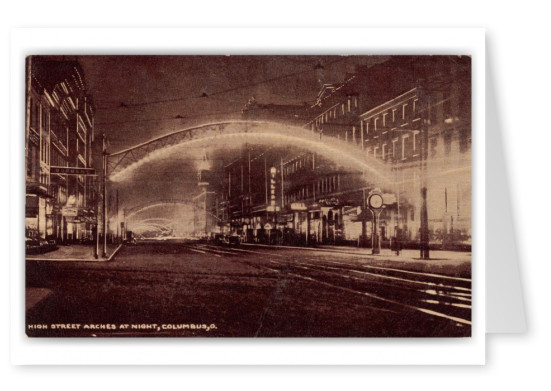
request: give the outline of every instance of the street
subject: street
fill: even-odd
[[[27,261],[27,288],[38,288],[52,291],[48,297],[27,311],[27,336],[87,337],[92,336],[149,337],[153,336],[168,337],[450,337],[471,335],[471,287],[470,264],[449,270],[443,267],[441,273],[426,270],[418,264],[391,263],[346,251],[331,251],[307,248],[292,248],[256,245],[218,246],[203,241],[145,241],[123,247],[111,262],[71,262]]]

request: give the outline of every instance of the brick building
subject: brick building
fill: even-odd
[[[246,238],[266,237],[265,226],[280,232],[280,241],[297,244],[332,243],[370,245],[372,235],[372,216],[366,208],[366,196],[379,189],[384,195],[384,206],[377,229],[383,246],[390,246],[392,240],[398,239],[408,246],[419,247],[423,227],[431,246],[450,248],[466,248],[470,247],[471,219],[471,66],[469,57],[447,56],[394,56],[387,61],[369,68],[358,67],[354,73],[346,74],[340,83],[323,85],[312,105],[278,112],[273,106],[259,104],[253,99],[247,103],[244,119],[266,119],[288,123],[289,117],[303,119],[302,126],[324,138],[332,138],[335,143],[345,143],[365,154],[366,160],[382,165],[391,177],[385,182],[360,170],[345,169],[337,163],[338,157],[331,159],[313,151],[296,148],[266,148],[244,147],[242,156],[225,167],[224,193],[217,203],[220,221],[226,221],[227,230],[250,231]]]
[[[26,237],[30,239],[42,238],[56,240],[57,242],[91,240],[95,230],[97,211],[97,179],[90,175],[67,175],[68,168],[92,168],[94,163],[94,155],[92,146],[94,141],[94,107],[92,99],[88,93],[83,71],[78,62],[30,55],[27,59],[27,79],[26,102],[27,109],[26,132]]]

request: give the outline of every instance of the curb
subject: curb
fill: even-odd
[[[25,258],[26,261],[42,261],[75,262],[107,262],[112,260],[118,251],[122,248],[123,244],[120,244],[113,252],[108,258],[97,258],[99,259],[91,258],[85,258],[87,259],[79,258],[65,258],[61,259],[43,258]]]
[[[241,243],[241,245],[250,246],[254,246],[274,248],[292,249],[311,250],[315,251],[337,253],[353,255],[375,259],[379,258],[385,260],[393,261],[398,260],[406,260],[401,258],[393,259],[389,259],[387,254],[368,254],[357,252],[335,249],[308,247],[291,246],[281,245],[254,244],[248,243]],[[436,259],[431,259],[427,260],[412,258],[416,261],[446,260],[448,261],[453,259],[446,258]]]
[[[272,248],[274,247],[278,248],[282,248],[308,250],[318,251],[325,252],[330,252],[355,255],[366,257],[383,257],[387,255],[383,254],[366,254],[358,252],[334,249],[323,248],[309,247],[290,246],[282,245],[273,245],[259,244],[241,243],[241,245],[252,246],[268,247]]]
[[[121,243],[114,251],[109,258],[108,258],[104,261],[111,261],[119,250],[122,248],[123,244]]]

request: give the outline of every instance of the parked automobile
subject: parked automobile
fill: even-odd
[[[235,246],[240,244],[241,240],[240,241],[240,237],[237,233],[233,233],[229,235],[228,235],[221,233],[216,233],[211,237],[214,244],[218,245],[231,246]]]
[[[126,231],[126,236],[124,240],[122,241],[126,244],[136,244],[136,239],[132,231]]]
[[[26,254],[40,254],[55,250],[57,246],[54,240],[48,240],[41,238],[32,238],[26,237],[25,242]]]
[[[236,233],[234,233],[228,236],[228,244],[232,246],[236,246],[240,244],[241,240],[241,237]]]

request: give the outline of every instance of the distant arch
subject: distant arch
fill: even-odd
[[[160,206],[167,205],[193,205],[192,201],[180,199],[168,199],[164,200],[158,200],[149,202],[133,207],[134,208],[125,209],[125,214],[126,220],[130,220],[137,214],[148,209]],[[151,220],[163,220],[158,218],[152,218]]]

